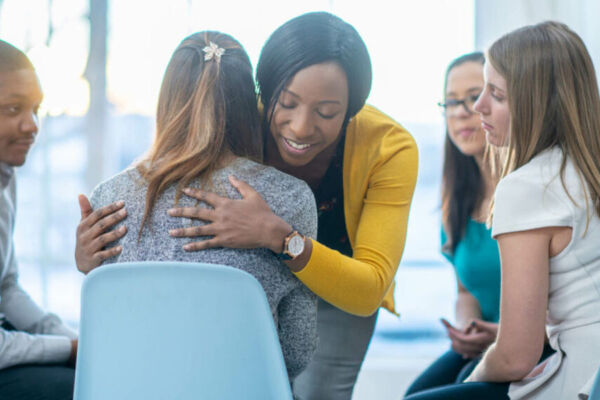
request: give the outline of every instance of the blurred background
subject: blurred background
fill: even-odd
[[[153,137],[155,106],[162,75],[173,50],[185,36],[199,30],[213,29],[229,33],[242,42],[255,66],[262,46],[272,31],[288,19],[308,11],[321,10],[332,12],[355,26],[369,48],[373,65],[373,87],[368,102],[396,119],[413,134],[420,148],[419,178],[411,212],[406,249],[397,275],[396,298],[400,319],[383,310],[353,398],[357,399],[399,399],[412,378],[449,345],[438,318],[453,319],[455,280],[452,268],[439,254],[439,199],[444,121],[435,103],[441,100],[445,67],[454,57],[476,49],[483,50],[500,35],[522,25],[555,18],[570,25],[585,41],[597,67],[600,63],[600,27],[594,23],[600,12],[598,0],[403,0],[387,1],[329,0],[306,0],[299,2],[281,0],[225,1],[179,0],[159,1],[121,0],[0,0],[0,37],[26,51],[36,67],[45,93],[40,134],[25,166],[18,170],[18,214],[15,238],[22,284],[41,305],[58,314],[76,329],[79,318],[79,291],[83,277],[74,266],[75,230],[79,220],[77,193],[89,194],[96,184],[121,170],[146,151]]]

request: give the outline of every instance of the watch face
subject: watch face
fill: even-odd
[[[296,257],[302,253],[304,249],[304,240],[302,236],[298,234],[296,235],[295,235],[291,238],[290,239],[288,243],[288,250],[290,254],[294,257]]]

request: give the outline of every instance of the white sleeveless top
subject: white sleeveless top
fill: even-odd
[[[568,194],[561,181],[560,174],[562,151],[557,146],[539,154],[528,163],[503,178],[496,189],[492,235],[553,226],[570,226],[573,230],[571,242],[561,253],[550,259],[549,299],[546,326],[550,344],[556,351],[549,359],[542,373],[535,377],[511,383],[509,393],[511,399],[577,400],[587,398],[594,376],[600,365],[600,218],[594,210],[590,197],[584,190],[584,184],[571,160],[567,160],[564,181]]]

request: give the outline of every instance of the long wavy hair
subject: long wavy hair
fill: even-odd
[[[262,160],[262,137],[260,132],[256,88],[253,80],[251,63],[243,47],[229,35],[218,32],[205,31],[193,34],[182,41],[173,54],[166,69],[159,94],[156,119],[156,134],[151,148],[147,154],[137,165],[137,169],[148,184],[145,209],[140,228],[140,234],[150,215],[157,199],[169,185],[177,184],[175,203],[180,199],[182,189],[189,185],[191,181],[198,178],[209,183],[211,174],[222,165],[226,157],[232,155],[249,158],[258,161]],[[219,57],[205,58],[206,53],[203,49],[214,44],[226,51]]]
[[[521,28],[505,35],[492,44],[488,52],[488,62],[506,79],[511,119],[506,155],[502,168],[501,177],[522,166],[545,149],[555,146],[562,148],[563,156],[560,171],[562,185],[568,193],[564,180],[567,157],[572,160],[582,181],[586,196],[589,224],[590,210],[600,216],[600,99],[595,71],[591,58],[581,38],[563,23],[550,21]]]
[[[447,126],[444,147],[444,156],[442,176],[442,223],[447,239],[443,249],[444,253],[453,254],[460,239],[464,236],[467,223],[469,218],[477,208],[482,205],[484,184],[482,175],[474,156],[466,155],[460,151],[450,138]],[[483,53],[479,52],[473,52],[461,56],[452,61],[446,69],[444,85],[444,94],[446,93],[448,76],[453,69],[468,62],[474,62],[483,65],[485,61]]]

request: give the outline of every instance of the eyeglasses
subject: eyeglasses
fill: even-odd
[[[462,105],[464,109],[469,115],[476,113],[473,109],[474,104],[479,99],[480,93],[472,95],[468,96],[462,99],[449,99],[445,102],[439,102],[437,106],[441,107],[443,113],[448,116],[455,116],[459,111]]]

